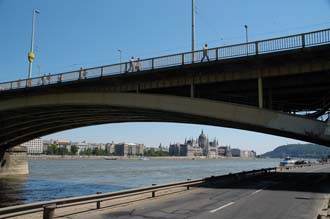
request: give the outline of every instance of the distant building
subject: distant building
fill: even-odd
[[[169,148],[169,155],[172,156],[186,156],[190,157],[199,156],[205,156],[209,157],[214,158],[218,157],[218,142],[215,138],[213,141],[209,142],[208,138],[206,136],[203,131],[202,131],[197,140],[191,139],[189,140],[185,140],[185,143],[183,144],[178,143],[170,145]]]
[[[231,149],[232,158],[233,157],[240,157],[241,155],[241,150],[237,148],[235,148]]]
[[[169,146],[169,156],[180,156],[180,144],[178,143],[174,144],[173,144]]]
[[[44,152],[43,141],[41,138],[36,138],[38,139],[34,139],[28,142],[22,144],[22,146],[23,146],[27,148],[27,153],[30,154],[42,154]]]
[[[63,148],[67,148],[65,149],[70,150],[72,144],[71,141],[67,140],[56,140],[55,139],[54,144],[58,145],[58,147]]]
[[[221,146],[219,147],[218,148],[218,155],[224,157],[232,157],[231,150],[230,146]]]
[[[256,152],[247,150],[241,150],[240,157],[245,158],[255,158],[256,156]]]
[[[144,146],[143,144],[129,143],[118,143],[120,144],[115,144],[115,151],[114,149],[115,155],[120,156],[126,156],[143,155],[144,153]]]
[[[136,155],[142,155],[143,156],[144,155],[144,151],[145,149],[144,144],[136,144]]]
[[[76,142],[72,143],[72,146],[74,146],[78,147],[78,154],[82,151],[86,151],[86,150],[91,148],[89,144],[85,142]]]
[[[162,146],[162,144],[161,144],[157,147],[159,148],[155,148],[155,151],[158,151],[169,152],[169,147]]]
[[[188,151],[188,147],[190,147],[186,144],[180,144],[179,147],[179,156],[187,156]]]
[[[107,152],[111,154],[114,154],[115,152],[115,145],[112,141],[112,143],[107,143],[105,146]]]

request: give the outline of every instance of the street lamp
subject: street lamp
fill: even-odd
[[[194,59],[195,43],[195,7],[194,9],[195,5],[195,0],[192,0],[192,63],[194,63]]]
[[[247,55],[248,57],[248,26],[246,25],[244,25],[245,29],[246,41],[246,45]]]
[[[34,38],[35,22],[35,14],[39,14],[41,12],[35,9],[33,9],[32,24],[32,28],[31,45],[30,52],[28,53],[29,67],[28,76],[29,80],[31,78],[32,70],[32,63],[35,57],[34,52],[33,54],[34,44]]]
[[[120,70],[120,74],[122,69],[121,63],[122,61],[122,50],[120,49],[116,50],[119,52],[119,56]]]

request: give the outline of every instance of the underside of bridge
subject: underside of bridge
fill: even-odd
[[[180,97],[164,95],[100,92],[101,93],[89,92],[81,92],[77,93],[65,93],[23,97],[2,101],[0,107],[0,113],[2,120],[0,143],[2,148],[9,148],[35,138],[57,132],[74,128],[92,125],[111,123],[130,122],[172,122],[210,125],[235,128],[260,132],[309,141],[330,146],[330,136],[325,135],[327,126],[325,122],[300,116],[291,115],[263,109],[235,104],[194,98]]]
[[[330,44],[308,48],[298,49],[254,56],[241,57],[233,59],[221,60],[155,69],[132,73],[93,77],[83,80],[64,81],[43,86],[29,87],[4,91],[0,91],[0,148],[10,148],[37,137],[69,129],[92,125],[111,123],[130,122],[172,122],[210,125],[235,128],[254,131],[303,140],[330,146],[330,136],[326,135],[330,102]]]

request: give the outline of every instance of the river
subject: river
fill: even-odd
[[[261,159],[251,160],[229,159],[173,160],[155,160],[152,159],[148,160],[46,160],[30,160],[29,163],[30,176],[7,179],[0,179],[0,207],[3,207],[40,201],[92,194],[99,192],[108,192],[150,185],[154,183],[158,184],[218,175],[248,170],[279,166],[279,160],[273,159]]]

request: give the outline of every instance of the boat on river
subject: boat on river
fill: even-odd
[[[298,160],[295,160],[290,157],[286,157],[286,158],[283,159],[285,160],[280,161],[280,166],[294,166],[297,161]]]
[[[105,160],[117,160],[117,158],[111,157],[104,157]]]

